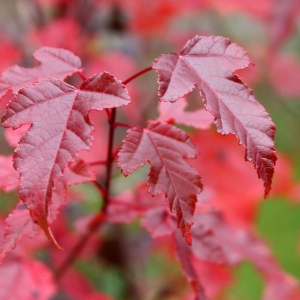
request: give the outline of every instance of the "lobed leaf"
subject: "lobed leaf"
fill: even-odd
[[[197,153],[196,149],[184,131],[165,123],[153,122],[148,125],[147,128],[135,127],[129,130],[118,155],[118,164],[125,176],[132,173],[138,168],[149,162],[151,166],[148,183],[149,191],[154,195],[164,193],[169,202],[170,210],[177,214],[178,222],[178,226],[189,245],[192,241],[191,231],[192,221],[192,216],[194,212],[198,194],[202,191],[202,186],[198,172],[183,159],[188,158],[195,158]]]
[[[22,88],[29,85],[40,82],[49,78],[54,78],[63,80],[67,77],[73,74],[81,71],[81,60],[71,52],[64,49],[48,47],[42,47],[34,52],[33,56],[38,63],[38,66],[31,68],[24,68],[16,65],[9,68],[2,73],[0,80],[0,97],[3,97],[11,89],[15,94]]]
[[[75,160],[78,151],[90,148],[92,139],[91,134],[93,126],[89,119],[88,114],[91,109],[100,110],[107,108],[119,107],[128,104],[130,100],[126,88],[114,77],[107,72],[95,75],[83,82],[79,90],[61,80],[51,79],[20,90],[16,97],[11,101],[3,118],[3,126],[16,128],[29,122],[31,126],[27,133],[21,140],[14,156],[14,165],[20,174],[20,198],[27,206],[34,221],[41,226],[49,238],[53,239],[48,227],[48,209],[51,202],[54,183],[69,163]]]
[[[189,40],[179,55],[174,53],[164,54],[154,61],[152,67],[157,71],[159,84],[158,95],[161,100],[173,102],[190,92],[197,86],[204,103],[206,109],[214,115],[217,128],[219,133],[224,134],[232,133],[236,135],[240,143],[244,145],[246,149],[245,159],[252,161],[257,171],[258,176],[263,179],[265,188],[265,198],[270,192],[276,158],[274,146],[274,140],[275,126],[267,112],[254,96],[252,91],[233,73],[237,70],[247,67],[250,63],[245,51],[236,44],[222,37],[206,37],[196,36]]]

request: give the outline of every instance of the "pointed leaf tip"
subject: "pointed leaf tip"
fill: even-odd
[[[47,223],[43,220],[42,220],[38,222],[38,225],[42,228],[44,232],[47,237],[57,249],[62,251],[63,249],[56,240],[50,228]]]

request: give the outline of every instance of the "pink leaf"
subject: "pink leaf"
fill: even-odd
[[[3,97],[10,88],[15,94],[20,89],[27,85],[31,85],[33,84],[49,78],[64,79],[73,74],[81,71],[81,60],[71,52],[60,48],[43,47],[34,52],[33,56],[39,64],[35,67],[30,69],[28,68],[23,68],[16,65],[9,68],[3,72],[0,81],[0,97]]]
[[[230,265],[234,265],[246,260],[250,261],[264,276],[266,281],[266,294],[265,299],[276,299],[266,295],[275,295],[277,300],[292,299],[291,295],[297,294],[299,297],[299,287],[295,279],[284,273],[278,265],[265,243],[247,231],[229,226],[219,213],[209,213],[195,216],[195,223],[193,229],[193,236],[194,242],[191,251],[197,258],[209,262]]]
[[[195,111],[190,112],[184,111],[186,104],[182,101],[186,99],[179,99],[176,104],[171,103],[167,102],[159,102],[159,110],[160,116],[158,120],[167,122],[172,123],[182,124],[188,126],[192,126],[198,129],[206,129],[210,128],[213,122],[213,116],[204,109],[199,109]]]
[[[18,175],[18,174],[13,167],[13,157],[11,156],[1,156],[0,154],[0,187],[3,191],[8,192],[13,190],[18,187],[19,182]]]
[[[197,200],[197,196],[201,191],[202,187],[199,176],[196,170],[186,163],[185,158],[195,158],[197,153],[196,149],[184,131],[165,123],[155,122],[148,125],[145,129],[138,127],[129,130],[127,136],[119,153],[118,165],[125,176],[132,173],[138,168],[142,166],[148,161],[151,166],[148,183],[149,191],[154,195],[164,193],[169,202],[171,212],[176,212],[178,220],[178,226],[181,230],[188,244],[191,244],[192,238],[191,234],[192,218],[195,208],[195,204]]]
[[[89,111],[93,109],[100,110],[107,108],[117,107],[128,104],[130,100],[125,87],[113,76],[105,72],[94,76],[85,81],[78,90],[62,81],[53,79],[20,90],[17,96],[11,101],[3,118],[3,126],[17,128],[22,125],[28,123],[32,124],[26,135],[21,140],[14,157],[14,165],[20,173],[20,198],[29,208],[31,216],[44,230],[47,236],[53,240],[47,223],[48,208],[51,201],[54,182],[63,172],[68,163],[74,161],[79,150],[91,148],[91,134],[93,127],[88,117]]]
[[[39,231],[39,227],[33,222],[31,218],[28,210],[25,204],[18,204],[5,220],[6,225],[5,228],[5,234],[3,244],[0,251],[0,264],[3,259],[7,254],[10,251],[15,248],[18,241],[25,237],[33,238]]]
[[[90,182],[96,180],[96,175],[90,170],[90,166],[83,161],[83,160],[80,159],[73,163],[72,163],[65,169],[64,174],[64,180],[65,184],[69,186],[77,184],[81,184],[86,182]]]
[[[157,71],[159,87],[158,95],[161,100],[173,102],[190,92],[197,86],[206,108],[210,112],[215,116],[215,121],[219,133],[223,134],[234,133],[246,149],[245,159],[253,162],[259,177],[263,179],[265,188],[265,198],[270,191],[276,158],[274,147],[274,140],[275,127],[269,115],[256,99],[251,90],[233,73],[237,70],[247,67],[250,63],[245,51],[237,45],[222,37],[206,37],[196,36],[187,43],[179,55],[174,53],[164,54],[154,61],[153,68]]]
[[[176,230],[176,226],[174,220],[170,214],[166,209],[162,208],[156,208],[152,209],[149,209],[144,215],[141,221],[141,226],[142,226],[151,234],[152,238],[164,237],[172,234]]]
[[[0,267],[0,299],[10,299],[15,300],[20,299],[32,300],[30,299],[48,300],[52,298],[56,292],[56,288],[52,274],[48,268],[40,262],[32,260],[18,259],[14,259],[8,261]]]

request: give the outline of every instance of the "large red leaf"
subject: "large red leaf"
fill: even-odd
[[[176,212],[178,220],[178,226],[181,230],[188,244],[191,244],[192,238],[191,234],[192,216],[194,212],[197,199],[197,194],[201,192],[202,186],[200,181],[200,177],[195,169],[190,166],[184,159],[187,158],[195,158],[197,153],[196,149],[184,131],[165,123],[156,122],[148,124],[147,128],[136,127],[129,130],[126,138],[118,155],[118,164],[125,176],[132,173],[138,168],[142,166],[148,161],[151,166],[148,183],[149,191],[154,195],[164,193],[169,202],[171,212]]]
[[[53,79],[20,90],[17,96],[11,101],[3,118],[3,126],[17,128],[26,123],[32,124],[26,135],[21,140],[14,157],[14,164],[20,174],[20,199],[27,204],[32,218],[43,228],[47,236],[51,238],[47,222],[48,212],[48,207],[51,202],[52,192],[54,181],[57,177],[61,176],[64,169],[70,162],[74,161],[79,150],[90,148],[92,139],[90,135],[93,128],[88,116],[89,111],[93,109],[100,110],[107,108],[117,107],[128,104],[130,100],[126,88],[113,76],[105,72],[94,76],[82,83],[79,90],[59,80]]]
[[[28,68],[23,68],[16,65],[9,68],[2,73],[0,80],[0,97],[3,97],[10,88],[15,93],[24,86],[33,84],[49,78],[64,79],[68,76],[81,71],[81,60],[71,52],[64,49],[47,47],[43,47],[34,52],[33,56],[39,64],[35,67],[30,69]]]
[[[234,133],[246,149],[245,159],[253,162],[259,177],[263,179],[265,187],[265,198],[270,191],[276,158],[274,147],[274,137],[275,127],[269,115],[256,99],[250,89],[235,75],[234,71],[247,67],[250,63],[245,51],[236,44],[222,37],[206,37],[196,36],[187,43],[179,55],[174,53],[164,54],[154,61],[153,68],[157,71],[159,87],[158,94],[161,100],[173,102],[190,92],[197,86],[203,99],[206,109],[215,116],[215,121],[219,133],[223,134]]]

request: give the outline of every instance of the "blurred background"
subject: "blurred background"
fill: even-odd
[[[300,137],[300,0],[184,0],[151,0],[102,0],[0,0],[0,72],[15,64],[27,67],[36,65],[31,53],[43,46],[66,48],[81,57],[86,77],[105,70],[122,80],[151,65],[154,59],[166,52],[179,52],[188,40],[196,35],[219,35],[227,37],[247,50],[254,65],[238,73],[270,114],[277,128],[275,140],[278,158],[272,192],[268,200],[263,200],[263,188],[251,164],[244,162],[243,150],[232,137],[219,137],[214,127],[203,131],[185,127],[199,149],[200,156],[196,163],[203,178],[207,198],[222,211],[231,223],[254,231],[266,241],[282,268],[293,277],[300,279],[299,235],[300,229]],[[148,299],[190,299],[190,288],[183,276],[175,257],[172,244],[166,239],[151,239],[150,235],[135,221],[127,225],[114,224],[104,227],[100,236],[94,238],[76,264],[76,273],[69,273],[54,299]],[[248,300],[261,299],[264,285],[262,276],[248,261],[228,270],[215,266],[203,266],[211,299]],[[155,72],[149,72],[128,85],[128,89],[134,104],[118,113],[118,120],[133,125],[145,125],[147,120],[158,118],[157,78]],[[75,224],[84,217],[97,211],[99,204],[99,195],[92,185],[87,184],[70,189],[70,202],[64,213],[65,219],[57,220],[56,231],[61,241],[67,245],[76,239]],[[93,149],[88,153],[81,153],[81,157],[91,162],[106,158],[106,117],[91,113],[95,128]],[[118,170],[114,173],[113,192],[116,196],[135,189],[136,184],[147,178],[147,168],[125,179]],[[47,263],[59,264],[62,258],[43,247],[26,251],[31,255]],[[17,191],[0,192],[3,219],[18,200]],[[14,151],[7,132],[1,128],[1,155],[9,155]],[[188,98],[187,111],[199,109],[198,92],[193,92]],[[121,128],[117,133],[116,145],[120,145],[126,130]],[[74,75],[68,82],[78,86],[82,80]],[[95,168],[100,181],[104,171],[102,166]],[[74,285],[68,286],[72,282],[78,282],[78,291],[74,291]],[[4,99],[1,104],[1,113],[3,114],[6,103]],[[127,223],[118,220],[114,223]]]

